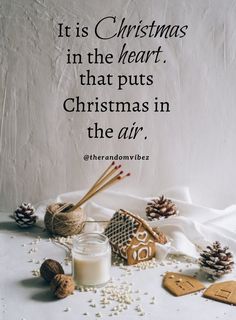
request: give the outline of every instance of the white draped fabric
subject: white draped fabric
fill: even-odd
[[[177,187],[164,192],[165,196],[172,199],[178,207],[179,211],[178,216],[159,221],[148,222],[152,227],[157,226],[167,235],[169,242],[165,245],[157,244],[157,259],[164,259],[168,253],[187,256],[194,259],[198,258],[198,247],[202,248],[211,243],[217,240],[223,244],[230,247],[231,251],[236,255],[236,205],[233,205],[223,210],[218,210],[211,208],[203,207],[192,203],[189,189],[185,187]],[[93,220],[97,221],[104,220],[109,220],[117,209],[125,209],[137,214],[145,219],[145,208],[150,198],[143,198],[127,194],[108,191],[97,196],[91,201],[88,202],[84,207],[88,220]],[[85,191],[78,191],[59,195],[57,198],[46,202],[38,207],[37,212],[41,218],[45,211],[45,205],[52,201],[61,202],[70,202],[74,203],[80,199]],[[88,223],[85,228],[85,232],[92,231],[102,232],[101,226],[97,223]]]

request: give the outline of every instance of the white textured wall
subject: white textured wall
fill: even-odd
[[[161,189],[178,184],[190,186],[194,200],[206,205],[222,207],[236,201],[236,143],[236,1],[226,0],[213,1],[201,0],[132,0],[92,0],[0,0],[0,154],[0,209],[10,209],[23,200],[35,202],[45,199],[60,193],[87,187],[106,164],[99,162],[83,162],[82,155],[88,152],[111,154],[116,153],[142,153],[151,155],[151,162],[131,162],[126,165],[134,175],[119,188],[145,195],[158,193]],[[188,24],[189,29],[186,37],[181,40],[169,40],[163,43],[167,59],[167,65],[151,65],[136,67],[135,72],[154,73],[157,81],[152,87],[127,89],[120,93],[110,88],[80,88],[77,82],[79,72],[86,69],[86,65],[74,67],[65,65],[63,55],[67,47],[77,50],[87,50],[97,46],[106,53],[110,47],[115,54],[121,47],[121,43],[117,39],[109,42],[98,41],[90,31],[90,37],[83,39],[58,39],[56,32],[58,22],[74,24],[78,21],[92,28],[97,20],[106,15],[115,15],[119,18],[126,17],[130,23],[138,22],[140,18],[150,23],[155,18],[159,23]],[[170,114],[82,114],[66,114],[60,106],[65,97],[79,95],[85,100],[92,100],[95,96],[125,100],[147,99],[157,95],[172,102],[175,107]],[[123,142],[88,140],[85,128],[96,120],[104,126],[110,124],[115,128],[119,128],[120,124],[130,124],[134,121],[145,126],[149,139]],[[159,39],[130,41],[130,48],[156,48]],[[132,73],[135,67],[131,66],[119,70]],[[95,72],[102,71],[106,72],[106,68],[96,67]],[[119,71],[118,66],[113,65],[114,74]]]

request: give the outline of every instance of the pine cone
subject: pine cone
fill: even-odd
[[[23,203],[15,210],[14,215],[14,217],[17,224],[21,227],[29,227],[36,223],[37,217],[35,214],[35,208],[29,203]]]
[[[199,254],[201,255],[200,256],[199,260],[200,268],[208,274],[212,276],[212,278],[217,278],[232,271],[234,263],[232,253],[228,251],[229,247],[222,247],[220,243],[218,241],[214,242],[212,246],[208,246],[205,248],[209,250],[203,250],[203,252]]]
[[[171,200],[164,197],[164,195],[162,195],[162,196],[156,199],[154,199],[150,202],[147,205],[146,209],[146,213],[148,220],[159,220],[167,218],[178,214],[178,210],[175,204]]]

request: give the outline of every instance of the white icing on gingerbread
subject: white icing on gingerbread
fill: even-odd
[[[150,239],[144,243],[140,242],[139,243],[135,245],[131,245],[131,248],[134,249],[141,246],[146,245],[148,246],[149,243],[153,243],[154,241]]]
[[[152,247],[149,247],[149,254],[151,257],[152,253]]]
[[[148,235],[147,231],[141,231],[143,232],[140,231],[136,233],[135,236],[138,241],[146,242],[145,241]]]
[[[136,260],[137,258],[137,253],[134,249],[133,254],[133,259]]]
[[[149,256],[148,247],[143,247],[141,248],[136,251],[137,253],[137,254],[138,258],[137,256],[138,261],[144,260],[148,258]],[[145,255],[143,256],[140,255],[142,254],[145,253]]]

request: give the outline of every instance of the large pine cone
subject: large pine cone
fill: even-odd
[[[215,242],[214,242],[212,246],[207,246],[205,251],[204,249],[202,253],[200,253],[199,265],[200,264],[201,269],[214,278],[217,278],[232,271],[234,263],[232,253],[228,251],[229,247],[222,247],[220,243],[217,241]]]
[[[175,204],[171,200],[164,197],[164,195],[162,195],[162,196],[156,199],[154,199],[150,202],[147,205],[146,209],[146,213],[148,220],[159,220],[167,218],[178,214],[178,210]]]
[[[29,227],[33,225],[37,221],[37,217],[35,214],[35,208],[29,203],[23,203],[19,206],[18,206],[14,213],[14,217],[17,224],[21,227]]]

